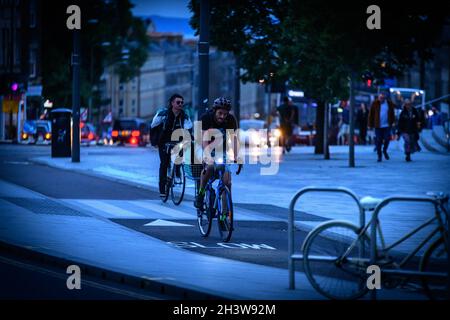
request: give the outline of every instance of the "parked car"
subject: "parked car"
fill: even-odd
[[[293,131],[292,138],[293,144],[307,145],[310,146],[315,144],[316,130],[313,129],[309,127],[305,127],[301,128],[298,126],[294,126]]]
[[[144,147],[149,143],[149,127],[147,122],[142,119],[136,118],[122,118],[114,121],[112,133],[112,138],[114,143],[136,145]]]
[[[80,142],[83,144],[89,145],[95,143],[98,139],[98,137],[96,133],[96,130],[93,124],[84,122],[81,122],[80,125],[81,138]]]
[[[51,121],[47,120],[28,120],[24,122],[23,132],[22,130],[21,140],[25,143],[36,144],[36,143],[43,144],[51,144]]]
[[[240,143],[247,145],[257,146],[261,147],[267,145],[267,141],[268,139],[267,134],[267,130],[264,130],[265,125],[265,121],[261,120],[251,119],[246,120],[241,120],[239,125],[240,133],[239,140],[240,138]]]

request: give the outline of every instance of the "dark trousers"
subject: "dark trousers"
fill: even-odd
[[[390,140],[391,132],[390,126],[385,128],[375,128],[376,147],[378,156],[381,157],[382,153],[382,149],[381,148],[383,144],[383,152],[386,152],[388,148]]]
[[[165,186],[166,182],[167,172],[170,162],[170,153],[167,153],[165,149],[164,145],[160,146],[159,146],[158,150],[159,150],[160,163],[159,172],[159,187],[160,193],[165,193]]]
[[[366,144],[367,127],[366,126],[362,126],[360,130],[360,143],[362,144]]]

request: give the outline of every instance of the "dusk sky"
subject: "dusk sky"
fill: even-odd
[[[190,18],[191,14],[187,6],[190,0],[130,0],[136,6],[132,10],[133,14],[138,16],[141,15],[157,15],[169,17]]]

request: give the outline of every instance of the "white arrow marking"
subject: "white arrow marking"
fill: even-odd
[[[178,227],[187,226],[192,227],[192,225],[185,224],[169,221],[164,220],[160,219],[158,219],[154,221],[146,224],[143,226],[165,226]]]

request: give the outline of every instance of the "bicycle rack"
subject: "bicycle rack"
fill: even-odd
[[[438,205],[438,201],[431,197],[424,197],[402,196],[392,196],[383,199],[376,207],[372,215],[371,220],[378,219],[379,212],[391,202],[427,202],[432,203],[435,207]],[[375,264],[377,253],[377,234],[376,230],[377,224],[373,222],[370,227],[370,261],[371,265]],[[371,290],[371,299],[376,301],[376,290]],[[450,286],[450,274],[449,272],[448,283],[449,288]],[[450,261],[450,255],[448,254],[448,258]],[[448,223],[450,224],[450,219],[448,219]],[[447,242],[448,249],[449,247]],[[446,240],[449,241],[449,239]]]
[[[341,187],[334,188],[318,187],[304,187],[298,191],[293,198],[290,203],[289,209],[288,226],[288,258],[289,280],[289,289],[295,289],[295,273],[294,262],[297,260],[302,260],[304,255],[298,254],[294,254],[294,217],[295,213],[294,211],[295,205],[300,197],[306,193],[313,192],[329,192],[344,193],[350,195],[350,197],[354,199],[359,209],[360,217],[360,226],[364,227],[365,223],[365,212],[359,201],[358,196],[354,192],[347,188]]]

